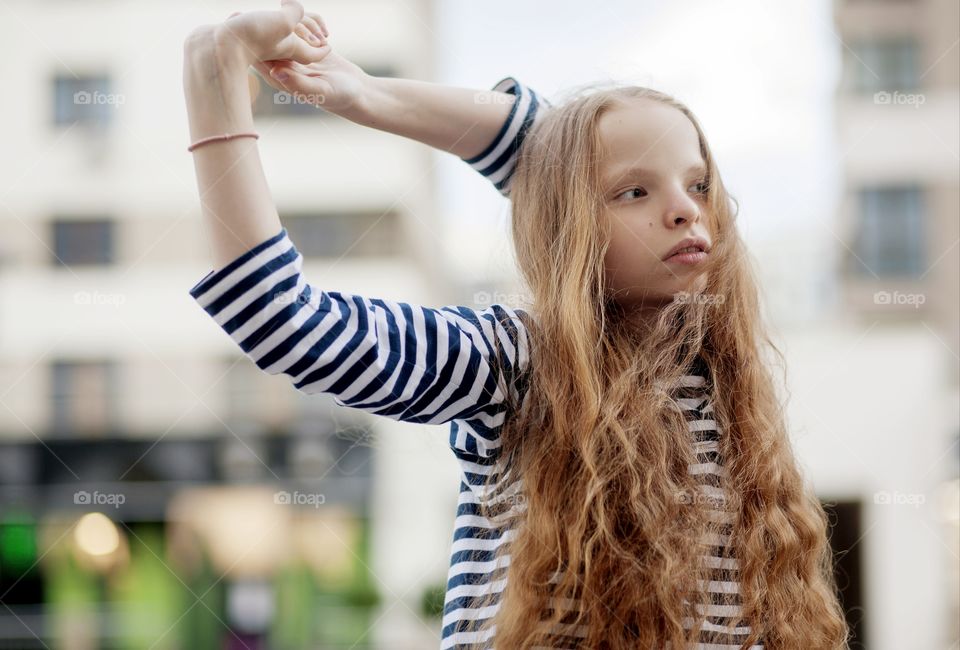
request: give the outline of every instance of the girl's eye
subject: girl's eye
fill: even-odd
[[[616,197],[617,198],[623,197],[633,192],[638,192],[636,191],[643,192],[644,197],[647,193],[643,188],[637,187],[633,187],[623,192]],[[630,198],[639,198],[637,197],[627,197]]]
[[[619,199],[622,197],[633,198],[641,198],[647,195],[647,191],[640,187],[634,187],[620,193],[616,198]],[[709,192],[710,185],[708,180],[701,180],[691,187],[696,187],[695,193],[705,195]],[[629,196],[635,192],[642,192],[641,196],[635,196],[637,195]]]
[[[708,180],[701,180],[696,183],[695,186],[701,188],[697,190],[697,194],[707,194],[710,186]]]

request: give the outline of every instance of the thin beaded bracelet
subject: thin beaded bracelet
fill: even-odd
[[[239,137],[252,137],[256,139],[259,139],[259,134],[251,132],[247,133],[226,134],[210,136],[199,140],[188,146],[187,151],[191,152],[198,147],[210,142],[228,140]]]

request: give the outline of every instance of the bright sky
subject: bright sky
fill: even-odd
[[[840,183],[833,140],[832,104],[839,73],[841,44],[833,28],[830,5],[826,0],[786,0],[774,3],[757,0],[690,0],[680,3],[617,0],[595,3],[559,1],[548,4],[493,0],[480,3],[466,0],[438,1],[438,80],[455,85],[484,88],[511,74],[551,98],[558,90],[602,79],[644,84],[669,93],[686,103],[701,120],[727,186],[740,203],[742,231],[749,241],[811,231],[819,220],[833,220]],[[452,220],[496,225],[506,217],[507,203],[461,162],[441,153],[442,209]]]

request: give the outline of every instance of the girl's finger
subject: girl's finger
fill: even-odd
[[[280,62],[272,61],[258,61],[252,64],[254,68],[267,83],[272,82],[271,69],[276,66]]]
[[[295,25],[294,32],[304,40],[316,47],[322,46],[325,42],[315,35],[308,26],[302,22]]]
[[[282,79],[273,76],[271,80],[273,85],[280,88],[289,93],[302,95],[297,100],[315,104],[322,102],[322,97],[311,84],[311,79],[294,71],[289,67],[283,66],[279,66],[274,70],[278,73],[282,73],[288,75]]]
[[[319,14],[312,12],[308,12],[306,15],[311,18],[317,22],[322,32],[325,37],[329,37],[329,31],[323,19]]]
[[[317,46],[312,46],[303,39],[298,37],[293,46],[293,54],[288,58],[299,63],[308,64],[320,61],[324,58],[332,51],[332,47],[328,44]]]
[[[310,70],[309,68],[303,64],[287,59],[277,59],[273,60],[258,61],[253,66],[258,70],[262,70],[267,75],[272,68],[281,66],[291,69],[299,74],[303,74]]]
[[[324,35],[316,21],[312,17],[306,16],[301,20],[301,24],[305,25],[319,40],[321,45],[326,43],[326,36]]]
[[[273,78],[279,81],[286,81],[290,76],[291,71],[289,67],[281,64],[274,66],[269,69],[269,75]]]
[[[305,79],[304,71],[308,69],[301,64],[294,61],[285,60],[275,61],[262,62],[264,73],[267,76],[280,82],[287,82],[293,79]],[[287,78],[280,78],[284,76],[285,74]],[[285,87],[289,84],[284,83]]]
[[[283,71],[289,74],[290,68],[289,64],[293,62],[281,60],[272,60],[268,61],[258,61],[252,64],[254,68],[266,82],[281,81],[275,77],[275,72]]]

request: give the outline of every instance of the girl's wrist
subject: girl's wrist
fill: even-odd
[[[200,83],[208,83],[231,76],[244,78],[250,64],[242,47],[234,40],[225,37],[221,25],[206,25],[194,30],[185,41],[184,47],[185,71],[191,77],[187,80],[195,80]]]
[[[228,44],[218,43],[214,26],[196,29],[185,41],[184,54],[184,85],[192,140],[218,134],[253,130],[253,122],[248,81],[249,67],[243,54]]]
[[[341,116],[363,126],[375,126],[382,121],[381,117],[385,111],[392,111],[394,98],[390,84],[390,79],[364,74],[360,79],[360,89],[350,106],[337,112]]]

